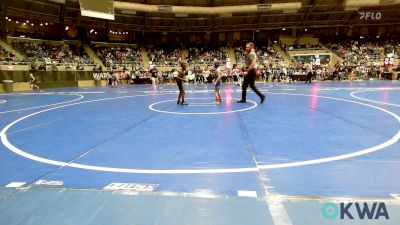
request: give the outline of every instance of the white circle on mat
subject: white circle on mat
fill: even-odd
[[[65,167],[64,166],[89,170],[124,173],[156,174],[206,174],[229,173],[258,172],[257,171],[265,169],[273,169],[293,167],[309,165],[329,162],[351,158],[367,154],[381,150],[397,142],[400,138],[400,129],[395,135],[385,142],[371,147],[353,152],[335,156],[316,159],[277,164],[259,165],[256,167],[234,168],[199,169],[146,169],[122,168],[98,166],[53,160],[33,155],[18,148],[9,142],[6,134],[8,130],[17,123],[35,115],[52,110],[69,106],[89,103],[108,100],[135,97],[140,97],[138,96],[122,96],[120,97],[108,98],[88,101],[59,106],[36,112],[20,118],[12,122],[3,128],[0,133],[0,137],[3,144],[11,151],[23,157],[36,161],[48,164]],[[385,109],[375,106],[360,102],[332,97],[314,95],[281,93],[270,93],[268,94],[285,95],[315,97],[340,101],[352,103],[369,107],[379,110],[388,114],[395,118],[399,124],[400,122],[400,117],[393,113]],[[149,95],[140,95],[144,97]]]
[[[359,97],[354,94],[359,93],[365,92],[378,91],[383,91],[381,90],[365,90],[363,91],[359,91],[351,92],[350,95],[355,98],[360,100],[376,103],[385,105],[396,106],[400,107],[400,105],[398,104],[389,103],[378,101],[371,100],[366,98]],[[392,90],[384,90],[387,91],[394,91]],[[397,91],[399,91],[398,89]]]
[[[160,110],[155,108],[156,105],[168,102],[174,102],[177,100],[175,99],[173,100],[169,100],[161,101],[154,103],[149,106],[149,109],[156,112],[171,114],[192,115],[209,115],[222,114],[233,113],[237,112],[250,110],[255,108],[256,106],[257,108],[257,103],[253,101],[249,100],[246,101],[252,104],[249,107],[241,109],[224,111],[218,112],[180,112],[172,111]],[[197,99],[215,99],[213,98],[186,98],[187,100],[190,99],[192,100]],[[231,99],[222,98],[224,99],[222,100],[231,100]],[[235,100],[235,99],[232,98],[232,100]],[[220,105],[223,106],[223,103]],[[186,107],[188,106],[184,106],[182,107]],[[236,104],[236,103],[237,102],[233,103]],[[195,106],[197,105],[192,105]]]

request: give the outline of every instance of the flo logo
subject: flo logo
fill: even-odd
[[[378,202],[370,203],[360,203],[325,203],[322,207],[321,211],[323,216],[327,219],[331,220],[339,218],[342,219],[382,219],[389,219],[388,212],[386,208],[385,203],[376,203]]]
[[[359,12],[360,17],[361,21],[362,19],[369,20],[369,19],[376,20],[380,20],[382,17],[382,13],[380,12]]]

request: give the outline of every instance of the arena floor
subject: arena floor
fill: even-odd
[[[367,82],[341,82],[277,84],[256,84],[268,97],[262,105],[252,90],[248,89],[248,103],[236,104],[241,95],[240,87],[232,84],[223,84],[221,92],[224,104],[214,105],[213,86],[204,84],[185,85],[187,106],[176,105],[177,87],[173,85],[160,85],[155,89],[149,85],[52,89],[36,92],[0,94],[0,187],[0,224],[127,224],[131,225],[158,224],[214,224],[253,224],[377,224],[398,224],[400,205],[400,81],[371,81]],[[330,218],[324,217],[323,206],[331,202],[335,204],[356,202],[372,204],[376,202],[385,203],[389,219],[381,217],[373,220]]]

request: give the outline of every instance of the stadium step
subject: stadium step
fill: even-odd
[[[186,61],[187,59],[187,50],[184,48],[182,48],[181,51],[181,57],[182,61]]]
[[[322,46],[332,54],[331,64],[334,65],[338,62],[342,63],[344,61],[341,57],[337,55],[337,53],[333,51],[326,46],[321,43],[318,43]]]
[[[228,47],[228,50],[227,50],[229,58],[230,58],[231,65],[237,64],[236,63],[236,58],[234,48],[230,47]]]
[[[141,55],[143,62],[143,66],[146,68],[150,66],[149,61],[148,53],[146,49],[143,47],[141,47],[140,50]]]
[[[288,66],[290,63],[291,62],[290,57],[287,53],[283,51],[280,45],[276,43],[276,44],[273,45],[273,47],[277,54],[283,56],[285,61],[285,66]]]
[[[83,47],[85,51],[88,55],[90,58],[91,59],[94,61],[97,66],[102,66],[104,69],[105,67],[103,63],[100,59],[92,49],[89,45],[85,44],[83,44]]]

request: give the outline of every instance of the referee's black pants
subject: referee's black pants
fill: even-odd
[[[254,69],[250,69],[252,70],[249,70],[247,75],[244,78],[242,86],[242,100],[246,100],[246,94],[248,86],[262,99],[264,95],[259,91],[255,85],[256,74],[256,70]]]

